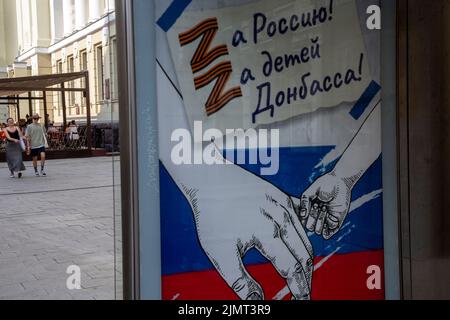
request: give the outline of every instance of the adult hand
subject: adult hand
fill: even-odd
[[[204,168],[209,173],[203,173],[202,183],[197,188],[189,187],[183,183],[179,184],[190,204],[193,211],[199,241],[204,251],[216,269],[231,289],[242,299],[255,300],[264,299],[263,289],[249,273],[242,260],[246,253],[253,248],[257,249],[261,254],[269,260],[280,275],[285,279],[294,299],[310,299],[313,268],[313,252],[311,244],[294,208],[293,200],[283,192],[264,180],[234,165],[223,165]],[[233,184],[224,183],[224,177]]]

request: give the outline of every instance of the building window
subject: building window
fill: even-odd
[[[88,69],[88,63],[87,54],[86,50],[82,50],[84,51],[80,52],[80,71],[87,71]]]
[[[104,84],[104,73],[103,54],[103,50],[102,46],[96,46],[95,51],[96,76],[96,93],[97,97],[96,101],[97,105],[97,109],[96,111],[98,114],[99,110],[99,103],[105,99],[103,82]]]
[[[58,117],[60,117],[62,112],[62,93],[57,92],[56,94],[55,92],[56,97],[55,101],[57,101],[57,105]],[[57,63],[57,72],[58,74],[62,74],[63,72],[63,64],[61,60],[58,60]]]
[[[72,115],[72,109],[75,104],[75,92],[70,91],[68,94],[69,98],[68,100],[69,108],[69,115]],[[67,67],[68,73],[72,73],[75,71],[74,68],[74,58],[73,56],[69,56],[67,59]],[[74,81],[70,81],[68,84],[68,88],[75,88],[75,83]]]
[[[111,76],[111,86],[112,92],[111,96],[112,100],[117,100],[118,98],[118,84],[117,63],[117,42],[115,37],[111,41],[111,71],[112,69]]]
[[[87,52],[88,51],[84,50],[80,52],[80,71],[87,71],[88,69],[88,57]],[[84,114],[85,114],[85,110],[86,102],[84,98],[83,94],[81,94],[81,113]],[[85,82],[85,78],[81,78],[80,83],[82,88],[85,88],[86,83]]]
[[[57,65],[57,72],[58,74],[62,74],[63,72],[63,64],[61,60],[58,60]]]
[[[74,58],[73,56],[69,56],[67,59],[68,63],[68,73],[70,73],[74,72]]]

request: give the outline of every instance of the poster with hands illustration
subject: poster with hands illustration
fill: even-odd
[[[278,2],[261,0],[194,1],[156,0],[157,44],[157,78],[160,168],[163,298],[187,300],[198,299],[384,299],[384,291],[367,289],[367,267],[383,265],[382,193],[381,170],[381,108],[379,78],[379,33],[364,29],[365,7],[378,2],[366,0],[302,1],[284,1],[282,7]],[[171,157],[174,144],[171,137],[176,129],[186,129],[193,134],[193,121],[203,121],[205,129],[279,129],[279,168],[275,175],[262,175],[259,163],[232,163],[228,151],[209,143],[226,165],[189,164],[176,165]],[[287,59],[298,54],[299,64],[289,64],[289,69],[274,75],[267,75],[263,69],[267,64],[267,53]],[[258,33],[261,38],[251,54],[238,54],[247,48],[236,46],[236,31],[242,31],[243,39],[251,43],[254,31],[262,29]],[[301,54],[305,41],[320,38],[319,49],[320,57],[303,61]],[[295,22],[297,15],[299,28],[280,29],[280,21]],[[317,17],[316,25],[300,24],[309,14]],[[242,81],[246,69],[255,71],[251,74],[256,80]],[[353,43],[340,31],[350,30],[354,33]],[[320,8],[327,8],[327,20],[320,20]],[[272,32],[271,21],[278,25],[272,37],[267,38]],[[342,53],[339,36],[348,49]],[[234,18],[228,16],[237,10],[242,13]],[[266,95],[269,89],[265,83],[271,83],[271,96]],[[329,78],[334,88],[327,91]],[[264,30],[262,19],[262,15],[267,18]],[[259,112],[254,123],[255,110]],[[299,93],[308,91],[307,97]],[[279,77],[287,79],[280,83]],[[213,51],[222,46],[222,51]]]

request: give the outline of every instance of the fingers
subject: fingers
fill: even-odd
[[[296,232],[297,236],[298,236],[305,247],[310,257],[313,257],[313,248],[308,236],[303,226],[297,216],[291,212],[292,211],[287,210],[287,214],[289,215],[289,219],[294,229],[294,230],[290,232]]]
[[[321,234],[322,236],[323,229],[328,213],[328,208],[326,205],[322,205],[320,209],[320,211],[315,228],[315,233],[320,236]]]
[[[334,230],[338,228],[339,226],[339,218],[335,216],[331,213],[327,215],[327,225],[330,230]]]
[[[293,273],[292,276],[287,278],[287,284],[292,294],[292,298],[296,300],[311,300],[311,280],[305,274],[304,270],[298,270]]]
[[[265,249],[272,257],[279,257],[281,253],[284,257],[283,261],[289,261],[290,270],[297,270],[289,276],[293,284],[307,283],[309,289],[311,287],[313,268],[313,249],[308,237],[293,207],[292,200],[288,197],[283,200],[279,199],[280,202],[270,201],[266,204],[267,211],[270,212],[274,222],[271,222],[275,228],[277,240],[274,240],[270,243],[266,243]],[[307,294],[304,288],[300,287],[300,289],[291,289],[298,297],[304,299]],[[272,253],[269,248],[276,246],[276,250]],[[258,239],[269,239],[266,237],[258,237]],[[294,268],[294,262],[297,266]]]
[[[232,250],[205,250],[210,260],[227,284],[236,294],[241,300],[263,300],[264,296],[262,288],[251,276],[247,271],[238,252],[237,247]]]
[[[327,208],[325,202],[318,198],[317,194],[311,194],[308,189],[302,196],[301,200],[300,213],[300,218],[303,224],[307,230],[315,233],[321,236],[327,212]]]
[[[266,238],[257,245],[257,249],[269,260],[277,271],[286,281],[288,287],[293,296],[294,299],[299,300],[309,300],[311,294],[310,283],[301,264],[292,253],[280,237],[276,237],[270,239]]]
[[[329,240],[330,239],[339,231],[340,223],[339,218],[336,217],[333,213],[329,213],[327,216],[323,230],[322,234],[325,240]]]
[[[309,286],[311,286],[313,269],[313,258],[312,247],[310,242],[307,237],[305,241],[300,235],[291,220],[290,222],[283,226],[284,232],[281,233],[281,237],[286,246],[298,262],[300,263]]]
[[[323,235],[324,228],[327,224],[330,233],[339,226],[339,220],[335,217],[330,215],[330,211],[328,203],[327,203],[316,198],[314,201],[310,201],[311,205],[310,213],[306,221],[306,226],[305,226],[308,231],[313,232],[318,235]]]
[[[314,201],[317,197],[317,189],[318,188],[313,185],[312,184],[302,195],[300,201],[301,201],[300,210],[300,219],[302,224],[309,230],[308,226],[313,229],[313,225],[315,226],[315,220],[318,219],[311,218],[311,214],[315,215],[315,213],[311,211],[314,209]],[[313,231],[315,230],[311,230],[309,231]]]
[[[320,211],[319,204],[317,203],[313,203],[307,220],[306,227],[308,231],[314,232],[318,217],[319,217]]]
[[[310,214],[307,220],[306,226],[307,230],[311,232],[315,232],[318,236],[322,234],[323,227],[328,213],[328,206],[325,202],[318,200],[320,199],[315,199],[317,200],[312,201],[312,207],[310,211]]]
[[[272,201],[267,204],[267,208],[272,214],[273,219],[277,222],[278,225],[282,227],[282,230],[286,230],[285,226],[290,225],[290,231],[293,235],[290,237],[297,239],[299,245],[301,242],[301,247],[305,248],[307,253],[312,257],[313,255],[313,249],[305,230],[297,214],[296,213],[294,200],[290,196],[283,195],[282,198],[285,198],[276,203]]]
[[[306,224],[306,221],[309,215],[310,207],[310,200],[308,196],[303,194],[300,200],[300,219],[304,225],[305,222]]]

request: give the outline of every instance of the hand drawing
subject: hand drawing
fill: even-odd
[[[285,279],[294,299],[310,299],[313,264],[313,254],[311,244],[294,208],[293,201],[289,196],[269,183],[235,165],[213,166],[205,168],[208,172],[205,185],[196,188],[183,183],[179,185],[192,207],[198,236],[201,246],[211,262],[230,288],[242,299],[256,300],[264,299],[263,289],[247,271],[242,259],[249,250],[254,248],[270,261],[279,274]],[[224,185],[222,179],[210,179],[214,177],[225,177],[234,181],[233,185]]]
[[[381,151],[380,139],[373,133],[380,132],[379,128],[381,121],[381,108],[379,103],[367,118],[361,128],[352,140],[333,170],[319,178],[303,193],[296,205],[300,219],[307,230],[323,236],[327,240],[334,236],[341,228],[348,213],[351,201],[352,190],[364,174],[380,155]]]

